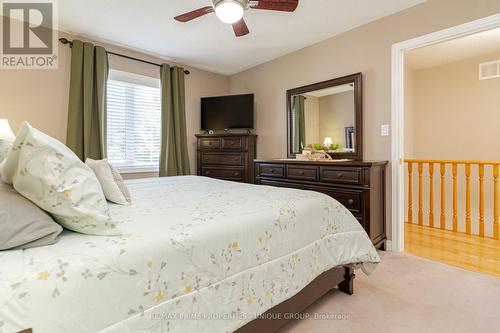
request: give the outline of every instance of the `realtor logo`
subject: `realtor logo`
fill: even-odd
[[[0,68],[5,69],[57,69],[57,36],[55,8],[55,4],[54,0],[33,0],[29,1],[1,0],[2,26],[1,57]]]

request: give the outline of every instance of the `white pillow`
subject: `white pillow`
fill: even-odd
[[[59,224],[71,230],[83,233],[97,235],[121,235],[116,223],[110,217],[107,203],[98,181],[92,170],[87,166],[68,148],[63,144],[47,135],[31,127],[28,123],[24,122],[21,126],[19,133],[2,167],[1,174],[4,181],[13,185],[18,192],[44,210],[50,213]]]
[[[0,164],[5,159],[9,151],[9,150],[12,146],[12,142],[0,139]]]
[[[94,172],[97,178],[100,183],[106,199],[112,202],[123,205],[127,205],[131,204],[131,199],[129,191],[124,182],[119,172],[118,173],[106,159],[100,160],[95,160],[87,158],[85,162]]]

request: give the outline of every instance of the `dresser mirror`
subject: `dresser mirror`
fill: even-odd
[[[296,154],[301,154],[305,148],[311,147],[317,150],[322,149],[334,159],[348,159],[363,160],[362,137],[362,73],[350,75],[293,89],[287,91],[288,135],[288,158],[296,158]]]

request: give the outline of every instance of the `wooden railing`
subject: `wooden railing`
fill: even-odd
[[[472,223],[477,222],[477,235],[481,237],[491,237],[498,240],[500,231],[499,224],[499,199],[498,186],[500,161],[447,160],[435,160],[405,159],[407,166],[408,188],[407,223],[417,223],[424,226],[424,216],[429,217],[425,224],[431,227],[451,230],[455,232],[463,232],[467,234],[472,234]],[[492,202],[493,210],[492,235],[485,235],[485,168],[492,168],[493,194]],[[471,172],[472,168],[477,168],[478,180],[478,208],[478,221],[473,221],[471,217]],[[452,199],[452,219],[451,228],[447,228],[446,220],[447,184],[446,171],[450,169],[451,165]],[[439,225],[435,219],[435,198],[434,177],[437,165],[439,165],[440,189],[440,206]],[[465,175],[465,207],[458,208],[458,177]],[[414,220],[414,210],[413,187],[415,168],[417,172],[418,182],[417,221]],[[424,190],[424,170],[427,171],[428,181],[428,198],[427,196],[429,210],[426,214],[423,210]],[[465,209],[465,229],[459,230],[459,224],[458,217],[459,209]]]

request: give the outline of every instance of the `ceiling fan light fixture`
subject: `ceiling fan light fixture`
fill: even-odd
[[[218,18],[223,22],[227,24],[233,24],[241,20],[243,16],[245,9],[244,4],[237,0],[222,0],[215,3],[214,8],[215,6],[215,12]]]

